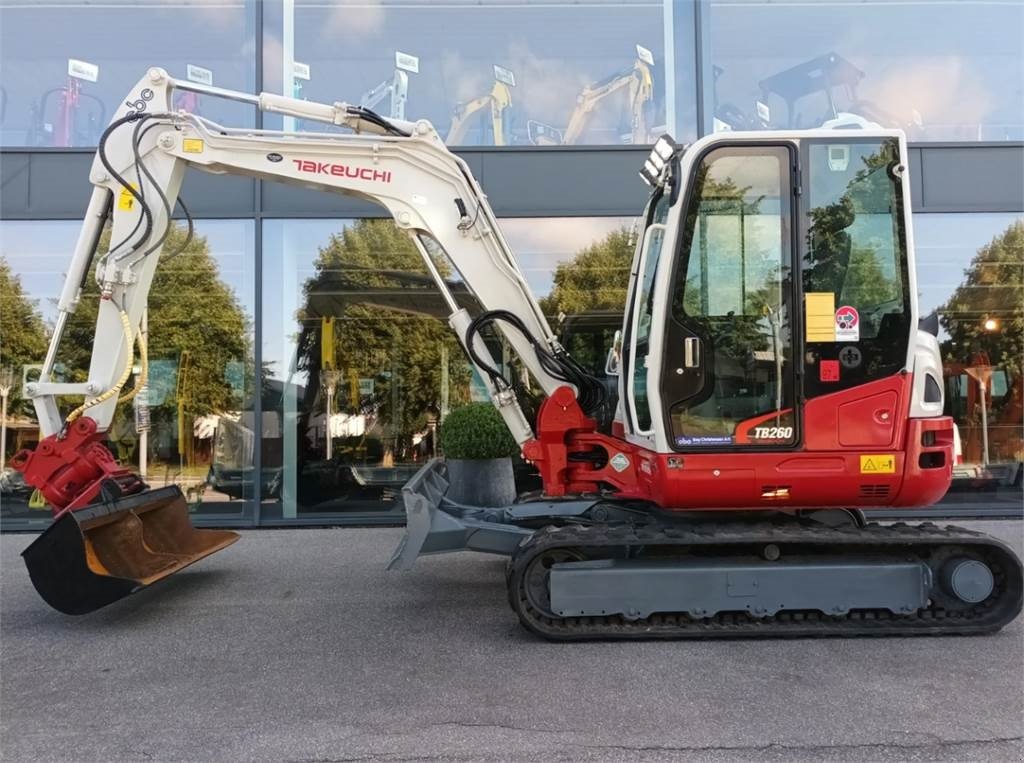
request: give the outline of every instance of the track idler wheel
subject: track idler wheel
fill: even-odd
[[[537,556],[530,564],[524,577],[524,592],[528,602],[537,611],[548,617],[558,617],[551,612],[550,579],[552,566],[559,563],[585,560],[585,555],[573,549],[551,549]]]
[[[948,561],[943,565],[940,575],[941,583],[946,593],[966,604],[977,604],[986,600],[993,592],[995,585],[995,580],[991,569],[982,561],[966,557],[958,557]]]

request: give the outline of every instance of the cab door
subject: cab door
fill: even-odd
[[[667,316],[659,389],[669,447],[682,452],[794,447],[799,440],[799,418],[795,412],[797,381],[793,340],[798,335],[796,300],[793,181],[797,164],[795,147],[785,143],[737,144],[709,149],[697,162],[680,220]]]

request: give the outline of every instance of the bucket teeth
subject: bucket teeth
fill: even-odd
[[[186,501],[177,487],[169,487],[134,495],[110,505],[98,504],[64,514],[22,553],[37,592],[55,609],[68,614],[85,614],[133,593],[235,542],[239,536],[232,531],[196,529],[190,523]]]

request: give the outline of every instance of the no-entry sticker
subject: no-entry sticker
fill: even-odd
[[[851,341],[855,342],[859,340],[859,312],[852,306],[844,305],[837,309],[835,313],[835,339],[838,342]]]

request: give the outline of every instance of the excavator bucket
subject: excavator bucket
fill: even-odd
[[[124,497],[113,502],[96,504],[64,513],[37,539],[22,554],[35,588],[48,604],[59,611],[72,615],[86,614],[142,589],[235,542],[240,537],[236,532],[192,528],[185,499],[178,486],[171,486]]]

